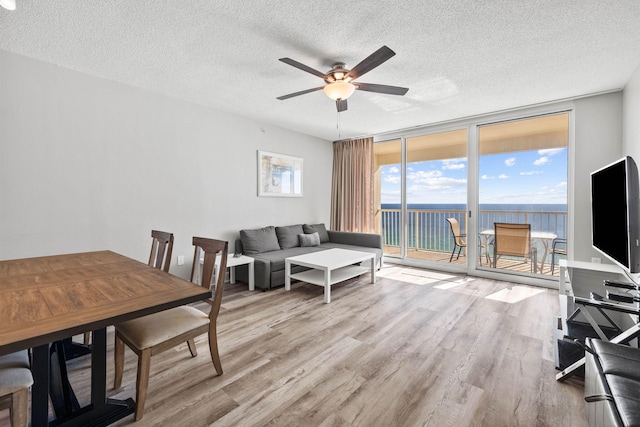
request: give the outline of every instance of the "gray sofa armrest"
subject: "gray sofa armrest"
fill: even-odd
[[[270,278],[271,272],[270,263],[262,259],[254,258],[254,284],[256,289],[266,290],[270,288]],[[246,265],[242,265],[237,267],[236,268],[236,279],[248,283],[249,281],[248,269]],[[246,256],[252,257],[250,254]]]
[[[331,242],[336,243],[382,249],[383,247],[383,243],[382,236],[378,234],[370,233],[346,232],[328,230],[329,238]]]

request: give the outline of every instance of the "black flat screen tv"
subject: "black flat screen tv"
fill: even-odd
[[[630,273],[640,273],[640,238],[639,234],[640,222],[638,170],[634,160],[628,156],[591,173],[591,180],[592,246],[601,253]]]

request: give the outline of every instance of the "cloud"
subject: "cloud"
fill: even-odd
[[[567,187],[567,183],[565,180],[564,182],[561,182],[555,186],[558,188],[562,188]]]
[[[553,148],[551,149],[546,149],[538,150],[538,154],[541,156],[552,156],[560,153],[566,150],[565,148]]]
[[[530,171],[524,172],[525,171],[521,172],[520,171],[520,175],[526,176],[533,175],[543,174],[545,172],[541,171]]]
[[[450,159],[448,160],[443,160],[442,163],[442,169],[447,170],[457,170],[466,168],[464,163],[465,159]]]
[[[401,176],[397,175],[388,175],[384,177],[384,182],[387,182],[393,184],[399,184],[401,181]]]
[[[398,168],[394,166],[390,168],[389,168],[388,172],[391,173],[396,173],[394,174],[400,173],[400,172],[399,168]]]
[[[426,182],[433,179],[441,177],[443,175],[442,171],[438,170],[432,170],[428,171],[421,170],[409,173],[407,175],[408,180],[412,180],[416,182]]]
[[[497,177],[500,179],[507,179],[510,177],[505,174],[501,174]]]
[[[504,163],[505,163],[506,166],[510,167],[514,166],[516,162],[516,158],[515,157],[511,157],[511,158],[506,159]]]
[[[550,160],[548,156],[543,156],[536,160],[535,160],[533,164],[536,166],[539,166],[547,164],[551,161]]]
[[[413,172],[407,175],[407,180],[412,183],[408,186],[410,191],[425,190],[447,190],[462,185],[466,185],[467,179],[458,179],[444,176],[441,170],[434,170],[432,171],[419,171]]]
[[[494,179],[496,177],[492,177],[485,174],[486,175],[482,175],[481,178],[481,179],[486,180],[490,179]]]

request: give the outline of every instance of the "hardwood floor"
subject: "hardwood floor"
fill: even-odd
[[[322,287],[294,282],[291,291],[248,292],[245,284],[227,285],[219,319],[219,343],[224,375],[217,377],[212,365],[205,335],[197,341],[199,356],[191,358],[186,344],[152,358],[149,390],[143,419],[134,425],[139,426],[361,426],[586,426],[581,379],[572,379],[562,384],[555,381],[552,340],[552,319],[559,314],[557,291],[387,264],[378,274],[377,284],[370,284],[368,274],[333,287],[331,304],[323,304]],[[136,357],[127,348],[123,386],[107,393],[113,398],[135,397]],[[70,362],[72,380],[82,401],[90,389],[87,357]],[[113,381],[113,330],[109,332],[109,389]],[[6,411],[0,415],[0,427],[9,425]],[[133,415],[114,425],[121,426],[133,424]]]

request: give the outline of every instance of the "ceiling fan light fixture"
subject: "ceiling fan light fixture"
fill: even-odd
[[[348,82],[342,81],[337,81],[326,85],[323,90],[326,95],[333,100],[344,100],[348,98],[352,95],[356,88],[356,86]]]
[[[15,0],[0,0],[0,6],[8,10],[15,10],[16,8],[16,4]]]

